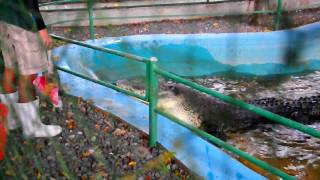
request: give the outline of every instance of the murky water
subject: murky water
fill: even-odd
[[[318,95],[320,94],[320,71],[314,71],[316,72],[302,74],[292,75],[286,75],[266,77],[256,77],[233,75],[234,74],[226,75],[222,75],[214,77],[208,78],[201,78],[193,79],[193,81],[198,83],[209,88],[217,91],[243,100],[258,99],[268,97],[275,97],[281,99],[297,99],[300,97]]]
[[[274,166],[291,175],[293,175],[300,179],[307,179],[314,180],[320,178],[320,139],[314,138],[299,132],[295,130],[278,125],[272,124],[273,125],[268,124],[266,125],[261,125],[255,129],[253,129],[244,133],[236,133],[228,134],[228,140],[227,142],[244,151]],[[253,169],[271,179],[276,179],[278,178],[262,170],[250,163],[242,159],[239,160]],[[320,123],[317,123],[310,126],[319,130],[320,130]]]
[[[311,180],[320,179],[320,139],[311,137],[300,132],[277,124],[262,124],[254,129],[249,130],[245,132],[228,133],[227,142],[276,167],[291,175],[295,176],[299,179],[309,179]],[[194,79],[194,81],[205,86],[218,91],[244,100],[265,98],[266,97],[275,97],[281,99],[297,99],[300,97],[318,95],[320,94],[320,72],[313,72],[311,73],[287,76],[260,78],[255,78],[245,77],[239,78],[224,76],[206,79]],[[271,179],[277,179],[277,177],[258,168],[245,160],[239,159],[245,164],[267,177]],[[308,126],[320,130],[320,116],[318,122]]]
[[[227,142],[276,167],[291,175],[293,175],[300,179],[320,179],[320,139],[314,138],[289,128],[275,124],[261,124],[254,128],[246,131],[227,133]],[[192,79],[192,81],[196,82],[209,88],[234,97],[245,100],[259,99],[269,97],[273,97],[286,100],[298,99],[300,97],[320,95],[320,72],[316,72],[287,76],[278,76],[261,78],[230,75],[224,75],[212,77]],[[160,98],[158,106],[164,109],[168,112],[174,114],[181,119],[195,126],[199,127],[201,123],[201,119],[199,119],[199,115],[189,107],[185,101],[185,97],[175,95],[169,91],[162,91],[158,94]],[[278,178],[264,171],[242,159],[238,159],[251,168],[271,179],[276,179]],[[118,85],[133,90],[142,94],[143,90],[131,87],[130,83],[119,82]],[[320,130],[320,117],[319,122],[309,125],[314,128]]]

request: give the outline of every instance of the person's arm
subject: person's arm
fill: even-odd
[[[51,49],[53,45],[53,41],[50,35],[49,34],[47,29],[43,29],[39,31],[39,34],[45,46],[49,49]]]
[[[27,7],[29,11],[32,15],[32,16],[35,21],[37,30],[39,31],[46,28],[46,26],[43,19],[39,9],[38,0],[27,0]]]
[[[28,0],[28,8],[34,19],[36,24],[36,27],[39,32],[39,34],[44,44],[47,48],[51,48],[52,46],[52,39],[49,34],[41,14],[39,8],[38,0]]]

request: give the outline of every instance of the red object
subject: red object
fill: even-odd
[[[5,149],[7,141],[7,131],[5,125],[8,113],[8,109],[5,105],[0,103],[0,160],[4,160],[3,159],[5,155]]]
[[[38,76],[33,82],[33,83],[39,92],[40,92],[44,95],[49,97],[51,101],[52,104],[56,107],[60,106],[59,105],[59,100],[60,100],[58,92],[59,92],[59,88],[55,85],[53,83],[49,83],[48,79],[44,76]]]
[[[37,87],[40,92],[43,92],[45,90],[47,83],[48,85],[47,78],[44,76],[38,76],[33,82],[33,84]]]

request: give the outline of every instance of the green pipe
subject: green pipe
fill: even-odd
[[[149,97],[150,93],[150,64],[148,61],[146,68],[146,73],[145,84],[146,88],[145,95],[145,100],[146,98],[149,103],[150,99],[150,95]]]
[[[243,0],[231,0],[219,1],[215,1],[211,2],[207,0],[208,1],[198,2],[191,2],[173,3],[160,3],[148,4],[128,5],[109,7],[104,7],[104,9],[109,9],[128,8],[133,8],[150,7],[154,7],[173,6],[189,6],[193,5],[210,4],[215,4],[224,3],[245,1]],[[73,3],[77,2],[80,3],[84,1],[70,0],[72,1],[58,1],[47,3],[43,3],[39,4],[42,6],[51,5],[56,5],[68,3]],[[100,8],[96,8],[94,9],[98,9]],[[80,9],[82,9],[81,7]]]
[[[94,4],[93,0],[87,0],[87,7],[89,19],[89,25],[90,39],[93,39],[91,40],[95,39],[94,32],[94,24],[93,9],[93,4]]]
[[[204,5],[212,4],[216,4],[230,2],[236,2],[245,1],[243,0],[227,0],[225,1],[217,1],[209,2],[205,1],[201,2],[187,2],[173,3],[175,2],[167,3],[158,3],[150,4],[126,5],[120,6],[108,7],[102,8],[105,9],[112,9],[129,8],[137,8],[154,7],[162,7],[167,6],[165,7],[172,6],[188,6],[197,5],[201,5],[206,4]],[[94,8],[97,9],[102,9],[100,8]]]
[[[282,0],[278,0],[277,7],[277,13],[275,25],[275,29],[278,30],[280,27],[281,20],[282,10]]]
[[[76,76],[90,81],[98,84],[115,90],[119,92],[123,93],[127,95],[132,96],[141,100],[146,101],[148,100],[144,98],[146,97],[140,95],[124,89],[120,88],[119,87],[114,85],[110,83],[108,83],[98,80],[92,79],[83,75],[72,71],[67,69],[56,66],[56,69],[62,71]]]
[[[52,34],[50,35],[55,39],[70,43],[85,47],[100,51],[105,52],[116,55],[123,57],[128,58],[128,60],[133,60],[146,63],[147,61],[148,63],[149,59],[142,57],[127,53],[120,51],[107,48],[91,45],[89,44],[74,40],[59,36]]]
[[[176,117],[163,111],[159,109],[154,110],[160,114],[167,117],[168,118],[180,125],[190,130],[201,137],[215,144],[216,145],[221,147],[245,159],[267,171],[280,177],[287,180],[292,179],[297,179],[293,177],[274,167],[270,165],[265,162],[258,159],[242,151],[223,141],[218,138],[211,135],[205,132],[186,123],[180,120]]]
[[[270,120],[291,128],[298,130],[314,137],[320,138],[320,131],[318,131],[314,129],[292,120],[273,113],[271,112],[258,107],[256,107],[250,104],[245,103],[245,102],[220,93],[216,91],[211,90],[195,83],[168,72],[162,70],[158,68],[155,69],[155,70],[157,74],[161,75],[167,78],[172,79],[178,82],[193,88],[202,92],[210,95],[230,104],[232,104],[244,109],[251,111],[266,118]]]
[[[246,14],[234,13],[227,14],[223,13],[207,13],[203,14],[195,13],[193,14],[184,14],[166,15],[160,15],[148,16],[150,15],[144,16],[138,16],[120,17],[101,17],[95,18],[96,20],[103,19],[126,19],[143,18],[152,18],[175,17],[187,17],[200,16],[209,17],[226,16],[233,16],[244,15]],[[275,11],[269,10],[262,10],[258,11],[253,11],[247,15],[256,14],[260,14],[275,13]]]
[[[247,14],[235,13],[226,14],[224,13],[212,13],[200,14],[196,13],[194,14],[184,14],[166,15],[155,15],[149,16],[151,15],[143,16],[136,16],[118,17],[102,17],[94,18],[95,20],[112,19],[126,19],[143,18],[154,18],[173,17],[184,17],[203,16],[211,17],[226,16],[232,16],[245,15]],[[76,18],[78,19],[59,21],[47,24],[50,25],[61,24],[71,22],[79,22],[89,20],[86,18]],[[257,11],[253,11],[251,12],[246,15],[259,14],[276,13],[276,11],[270,10],[258,10]]]
[[[235,13],[231,14],[217,13],[210,13],[206,14],[194,14],[182,15],[184,14],[176,15],[167,15],[143,16],[139,16],[121,17],[102,17],[94,18],[95,20],[116,19],[135,19],[154,18],[161,18],[178,17],[183,17],[181,16],[188,17],[193,17],[200,16],[213,17],[224,16],[229,15],[227,16],[232,16],[245,15],[243,14]],[[66,23],[73,22],[77,22],[86,21],[89,19],[85,18],[78,18],[76,19],[60,21],[49,23],[46,25],[53,25]],[[266,11],[253,11],[247,15],[258,14],[275,13],[275,11],[268,10]]]
[[[63,0],[59,1],[56,1],[44,3],[39,3],[39,7],[44,6],[53,5],[57,5],[69,3],[81,3],[84,1],[82,0]]]
[[[158,60],[154,57],[152,57],[147,65],[149,66],[148,77],[149,82],[148,84],[149,88],[148,86],[149,92],[148,90],[149,96],[148,94],[149,100],[149,146],[151,147],[155,147],[157,142],[157,114],[155,111],[157,104],[158,85],[158,81],[157,76],[154,70],[155,70],[157,61]]]

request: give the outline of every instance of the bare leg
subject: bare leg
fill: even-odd
[[[19,99],[19,103],[25,103],[33,101],[36,99],[36,94],[34,86],[32,82],[36,77],[36,75],[34,74],[30,75],[21,75],[19,76],[18,85]]]
[[[39,99],[36,98],[35,93],[35,89],[32,82],[36,77],[35,73],[31,75],[20,75],[19,78],[18,83],[19,103],[15,103],[15,109],[18,117],[22,125],[23,131],[26,137],[52,137],[57,135],[61,133],[62,129],[60,126],[54,125],[46,125],[42,123],[39,114]]]
[[[17,101],[18,99],[18,95],[16,87],[16,73],[14,69],[12,68],[5,68],[4,71],[3,76],[1,80],[1,91],[0,96],[1,102],[5,104],[9,109],[9,112],[7,120],[8,120],[7,123],[8,129],[11,130],[18,128],[18,124],[16,120],[16,118],[14,114],[14,105]]]
[[[4,72],[4,76],[2,82],[2,88],[3,88],[2,90],[4,94],[7,94],[16,92],[16,79],[15,70],[13,69],[5,68]]]

